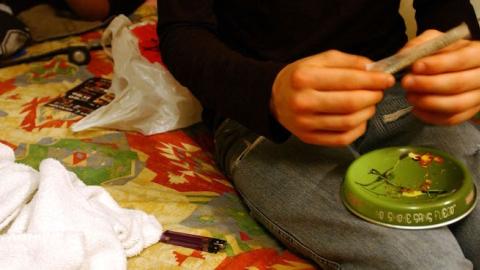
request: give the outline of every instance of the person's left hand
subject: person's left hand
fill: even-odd
[[[402,86],[407,90],[407,99],[414,107],[413,112],[418,118],[427,123],[439,125],[454,125],[469,120],[480,111],[480,41],[461,40],[433,55],[425,57],[416,61],[412,66],[411,73],[406,75],[402,80]],[[407,43],[404,49],[406,49],[436,37],[443,33],[435,30],[428,30],[421,35]]]

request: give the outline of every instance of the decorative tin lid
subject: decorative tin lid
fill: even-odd
[[[409,229],[422,229],[433,228],[447,225],[462,219],[472,211],[476,203],[477,196],[475,187],[470,173],[464,165],[446,153],[439,150],[428,148],[407,146],[409,147],[393,147],[376,150],[363,155],[353,162],[348,169],[341,191],[342,199],[346,207],[356,215],[371,222],[390,227]]]

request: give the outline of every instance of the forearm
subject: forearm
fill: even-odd
[[[160,28],[160,48],[164,60],[169,69],[177,79],[191,90],[204,106],[214,110],[225,117],[234,119],[251,129],[274,140],[280,141],[286,138],[287,133],[273,118],[270,112],[269,106],[272,84],[277,74],[284,64],[256,60],[245,56],[228,47],[213,33],[206,28],[198,26],[179,26]]]

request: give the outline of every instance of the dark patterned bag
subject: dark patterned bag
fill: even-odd
[[[25,46],[25,45],[30,38],[29,29],[20,21],[14,16],[8,12],[8,6],[0,3],[0,54],[0,58],[4,58],[12,55]]]

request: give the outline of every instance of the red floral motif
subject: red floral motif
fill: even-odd
[[[200,192],[207,191],[219,193],[229,192],[233,192],[232,186],[214,166],[214,162],[210,154],[199,146],[196,142],[182,131],[174,131],[150,136],[146,136],[136,133],[127,133],[127,137],[129,144],[132,148],[140,151],[148,155],[145,166],[157,174],[153,182],[166,186],[181,192]]]
[[[250,235],[249,237],[248,233],[241,231],[239,232],[240,238],[242,241],[247,241],[251,240]]]
[[[431,188],[433,181],[429,179],[425,179],[421,186],[420,185],[420,190],[423,192],[428,192]]]
[[[16,150],[17,147],[18,146],[4,140],[0,140],[0,143],[4,144],[5,145],[6,145],[14,150]]]
[[[112,62],[106,54],[102,51],[93,51],[89,54],[91,55],[91,60],[88,65],[87,67],[88,71],[89,71],[96,76],[99,77],[111,74],[113,71],[113,66]]]
[[[27,113],[27,114],[21,124],[21,127],[26,130],[30,132],[36,127],[37,109],[40,104],[43,104],[49,101],[51,99],[48,97],[44,97],[42,98],[35,98],[33,99],[29,102],[23,105],[24,109],[20,112],[23,113]]]
[[[1,81],[0,82],[0,95],[2,95],[16,88],[15,84],[14,86],[15,79],[9,79],[11,80]]]
[[[194,249],[190,255],[185,255],[180,253],[176,251],[173,251],[174,255],[175,255],[178,266],[181,266],[184,261],[188,258],[190,257],[202,259],[206,259],[204,258],[200,251],[195,250]]]
[[[299,258],[287,251],[280,253],[273,249],[262,248],[264,249],[257,249],[237,255],[233,257],[227,257],[215,270],[240,270],[249,269],[268,270],[273,269],[296,270],[314,270],[315,268]],[[274,266],[278,266],[275,269]]]
[[[409,157],[413,159],[411,160],[417,161],[421,167],[426,168],[432,164],[432,162],[435,162],[439,164],[442,164],[444,161],[442,157],[436,156],[432,154],[427,152],[428,153],[419,154],[411,152],[410,154],[409,152]]]
[[[27,113],[23,120],[20,126],[25,130],[31,133],[33,130],[38,128],[40,130],[43,128],[59,128],[65,125],[68,128],[76,122],[82,118],[80,116],[70,119],[65,120],[59,119],[54,119],[46,117],[48,121],[41,123],[37,123],[37,113],[39,106],[44,104],[50,101],[52,99],[49,97],[44,97],[40,98],[34,98],[29,102],[22,105],[23,109],[20,113]]]
[[[31,79],[33,81],[40,81],[49,79],[59,75],[71,75],[75,74],[78,68],[74,65],[70,64],[64,56],[59,56],[53,58],[45,63],[34,66],[30,73]]]
[[[141,53],[148,61],[152,63],[156,62],[163,65],[163,63],[159,48],[159,41],[156,30],[156,23],[151,23],[147,24],[138,26],[130,31],[138,38],[138,45]]]
[[[22,97],[18,94],[13,94],[15,95],[11,95],[7,97],[7,99],[14,100],[18,100]]]
[[[95,42],[100,41],[102,34],[100,31],[95,31],[91,32],[88,32],[84,34],[81,35],[80,38],[82,42]]]

